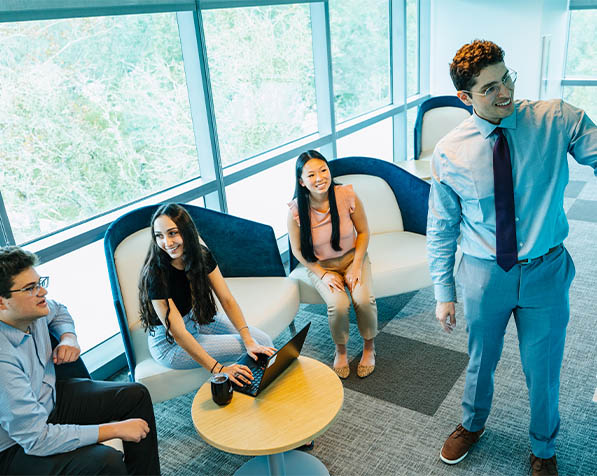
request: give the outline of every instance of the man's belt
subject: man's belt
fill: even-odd
[[[534,261],[540,259],[541,259],[558,249],[563,245],[561,244],[558,245],[549,249],[547,253],[538,257],[534,258],[529,258],[517,261],[518,264],[529,264]]]

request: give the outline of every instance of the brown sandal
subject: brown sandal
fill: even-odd
[[[350,368],[348,364],[347,365],[338,367],[332,366],[333,370],[340,379],[347,379],[350,373]],[[335,361],[336,354],[334,354],[334,359]]]
[[[361,378],[364,378],[372,374],[375,369],[375,364],[371,365],[363,365],[359,363],[357,369],[357,376]],[[376,354],[374,351],[374,356],[376,356]]]
[[[350,373],[350,367],[347,365],[340,367],[332,367],[334,371],[339,378],[344,379],[348,378],[348,377]]]

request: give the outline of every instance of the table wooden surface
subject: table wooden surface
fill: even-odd
[[[192,419],[198,434],[211,445],[226,452],[244,455],[268,455],[287,451],[309,442],[326,431],[335,419],[343,404],[343,387],[341,381],[328,366],[312,358],[301,356],[255,398],[235,391],[231,403],[226,406],[221,407],[212,401],[210,381],[206,382],[198,391],[192,403]]]

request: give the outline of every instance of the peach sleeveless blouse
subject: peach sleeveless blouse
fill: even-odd
[[[311,225],[314,253],[317,259],[321,261],[342,256],[355,247],[356,241],[356,231],[351,216],[355,209],[355,194],[352,185],[337,185],[334,190],[335,192],[340,224],[340,243],[341,251],[337,251],[333,249],[330,242],[331,238],[332,230],[331,218],[329,210],[325,212],[320,212],[312,208],[310,210]],[[296,199],[293,199],[288,205],[296,222],[300,227],[300,221]]]

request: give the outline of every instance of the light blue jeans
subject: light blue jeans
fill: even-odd
[[[508,272],[503,271],[495,261],[484,260],[464,255],[457,273],[456,278],[461,289],[468,334],[468,345],[469,361],[463,398],[463,425],[467,430],[475,432],[484,427],[491,408],[494,386],[494,373],[501,355],[507,325],[512,313],[517,327],[520,353],[530,400],[531,418],[529,431],[532,451],[535,456],[549,459],[555,452],[555,440],[559,430],[560,420],[558,407],[560,376],[569,312],[569,288],[575,274],[574,263],[565,248],[562,246],[547,255],[528,264],[517,264]]]
[[[228,318],[224,313],[216,313],[215,321],[207,325],[198,325],[190,319],[192,311],[183,317],[186,328],[209,355],[224,365],[236,362],[246,350],[241,337]],[[165,366],[174,369],[188,369],[201,367],[187,352],[174,342],[170,344],[166,339],[166,331],[165,326],[156,326],[154,335],[148,334],[148,341],[150,353],[156,361]],[[273,346],[272,340],[266,333],[255,327],[249,326],[250,334],[257,343],[266,346]]]

